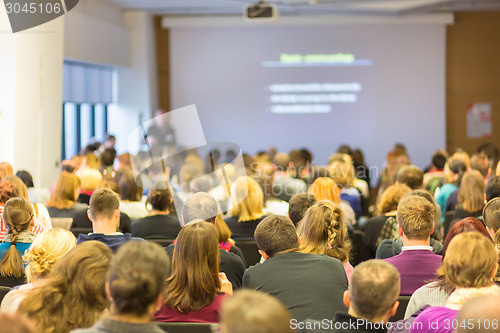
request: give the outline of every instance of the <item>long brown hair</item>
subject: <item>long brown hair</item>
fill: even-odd
[[[458,195],[458,203],[465,211],[470,212],[476,212],[481,211],[484,207],[484,193],[485,183],[484,178],[478,170],[472,170],[465,173],[462,179]]]
[[[109,304],[105,291],[105,285],[106,277],[112,255],[112,251],[103,243],[96,241],[88,241],[78,245],[70,251],[55,264],[52,271],[43,281],[41,285],[28,293],[19,306],[18,311],[25,314],[34,321],[41,333],[66,333],[77,328],[86,328],[92,326],[100,317]]]
[[[76,190],[80,188],[81,182],[79,178],[75,174],[63,171],[59,176],[54,188],[52,192],[49,200],[46,206],[49,207],[54,207],[58,209],[67,209],[71,208],[74,204],[76,200]]]
[[[345,222],[345,214],[341,207],[328,200],[322,200],[310,207],[297,227],[297,232],[301,240],[300,251],[305,253],[324,254],[338,259],[342,262],[348,261],[351,248],[351,243],[347,236],[347,228]]]
[[[28,193],[28,189],[24,182],[23,183],[22,179],[17,176],[13,175],[10,175],[3,178],[2,181],[3,182],[9,183],[13,185],[17,188],[18,192],[18,196],[24,199],[29,203],[30,203],[30,201]],[[38,218],[39,213],[37,205],[32,205],[34,209],[34,212],[35,218]]]
[[[167,307],[172,309],[177,308],[181,313],[186,313],[198,310],[212,303],[221,287],[219,276],[219,249],[217,232],[214,225],[205,221],[190,223],[182,228],[177,238],[177,242],[173,253],[172,268],[172,274],[167,280],[167,286],[165,292],[165,303]]]
[[[4,206],[3,215],[3,219],[9,231],[12,236],[9,249],[0,261],[0,275],[4,277],[12,276],[18,279],[24,274],[24,266],[20,255],[15,246],[20,232],[27,230],[31,221],[32,221],[34,212],[31,204],[22,198],[16,197],[8,200]]]

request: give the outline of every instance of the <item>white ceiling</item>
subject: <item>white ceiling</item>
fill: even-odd
[[[395,16],[436,13],[448,13],[466,10],[500,10],[500,0],[387,0],[383,1],[371,0],[269,0],[270,3],[275,4],[278,8],[280,15],[300,16],[341,14],[350,15]],[[144,10],[155,14],[168,15],[242,15],[244,6],[258,2],[258,0],[104,0],[127,10]]]

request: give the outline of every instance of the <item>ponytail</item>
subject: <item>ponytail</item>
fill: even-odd
[[[25,200],[19,197],[16,197],[8,200],[4,206],[3,217],[4,222],[9,230],[9,234],[11,234],[11,246],[0,261],[0,275],[3,277],[13,277],[19,279],[24,275],[24,266],[20,255],[15,246],[20,232],[27,230],[31,221],[33,218],[33,208],[31,204]]]

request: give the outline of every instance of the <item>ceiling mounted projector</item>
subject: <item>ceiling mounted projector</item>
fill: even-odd
[[[246,6],[244,12],[244,18],[248,21],[256,22],[267,21],[277,21],[278,17],[278,11],[276,6],[262,1],[256,4]]]

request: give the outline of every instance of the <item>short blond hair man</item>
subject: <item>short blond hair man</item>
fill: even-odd
[[[396,216],[398,223],[398,229],[403,243],[402,252],[398,255],[384,260],[395,266],[399,271],[401,278],[401,295],[412,295],[415,290],[436,277],[436,272],[441,264],[442,257],[434,253],[430,243],[430,237],[433,232],[436,210],[435,206],[428,200],[420,196],[410,195],[403,198],[399,203]]]

